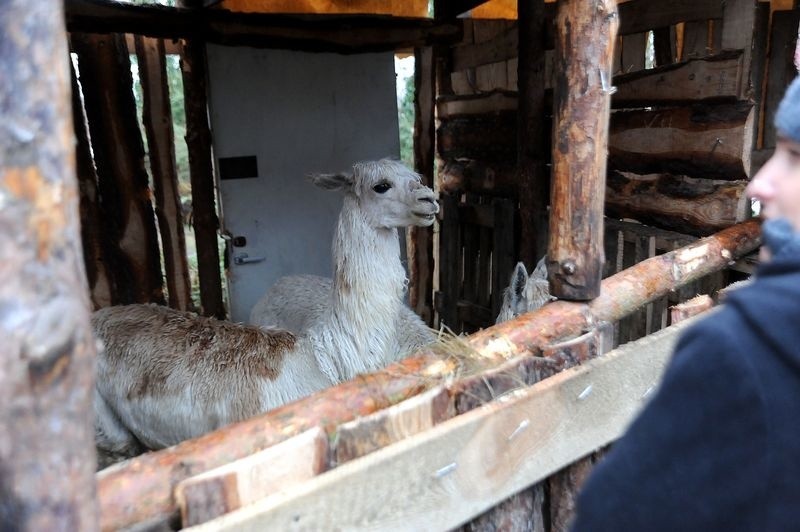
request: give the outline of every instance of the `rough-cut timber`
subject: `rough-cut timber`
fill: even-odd
[[[90,306],[81,250],[75,158],[74,133],[71,117],[69,60],[61,1],[8,0],[0,3],[0,178],[0,262],[3,276],[0,285],[0,334],[3,340],[0,355],[0,531],[93,531],[97,529],[94,478],[95,461],[93,441],[92,406],[94,343],[89,323]]]
[[[262,451],[183,481],[176,487],[175,498],[180,509],[182,525],[186,527],[209,521],[219,516],[255,502],[267,496],[289,488],[317,475],[328,469],[328,437],[322,429],[314,428]]]
[[[553,164],[551,189],[550,236],[547,262],[551,293],[558,298],[571,300],[589,300],[599,295],[603,263],[603,217],[608,127],[614,47],[619,23],[615,0],[588,2],[581,0],[562,0],[558,5],[556,20],[557,33],[554,59],[557,78],[554,94]]]
[[[144,148],[137,120],[128,50],[123,35],[72,34],[72,45],[78,56],[79,72],[97,172],[103,214],[107,218],[101,221],[110,236],[111,247],[106,254],[110,271],[115,277],[116,291],[120,298],[115,304],[156,302],[163,303],[163,291],[157,232],[151,199],[151,192],[144,163]]]
[[[456,116],[442,121],[436,131],[438,152],[441,159],[452,160],[465,157],[479,159],[489,162],[504,162],[516,160],[516,111],[501,111],[469,116]]]
[[[183,46],[181,57],[181,65],[185,97],[184,101],[186,117],[186,141],[188,150],[192,196],[193,220],[197,252],[200,293],[201,313],[206,316],[212,316],[223,319],[227,316],[223,303],[217,231],[220,223],[217,218],[212,165],[211,134],[208,119],[204,43],[197,41],[186,41]]]
[[[618,218],[629,218],[686,234],[704,236],[714,233],[743,220],[749,215],[749,202],[744,192],[747,181],[717,181],[666,174],[641,175],[624,172],[611,171],[607,177],[606,190],[606,215]]]
[[[544,30],[544,0],[531,0],[519,3],[518,27],[520,39],[518,70],[519,104],[517,118],[517,163],[519,192],[520,242],[519,257],[530,271],[546,252],[548,225],[546,206],[549,199],[549,177],[545,163],[549,158],[546,152],[549,145],[545,140],[547,131],[543,117],[547,114],[545,106],[545,48],[543,36]]]
[[[415,170],[422,176],[423,183],[433,189],[435,149],[435,64],[433,47],[415,49],[415,71],[414,75],[415,93],[414,103],[415,107],[415,117],[413,145]],[[415,227],[408,228],[409,305],[429,326],[433,324],[433,227]]]
[[[517,168],[508,164],[499,163],[489,164],[483,161],[467,159],[463,159],[442,161],[438,174],[439,192],[446,194],[455,194],[461,192],[469,192],[479,194],[494,195],[515,198],[518,192],[517,183]]]
[[[700,100],[733,102],[737,99],[740,90],[742,51],[728,51],[720,54],[688,61],[616,76],[613,80],[617,90],[612,97],[612,106],[616,108],[625,107],[650,106],[696,102]]]
[[[135,5],[125,2],[98,0],[67,0],[65,4],[67,27],[72,32],[130,33],[163,38],[187,38],[227,45],[244,45],[256,47],[269,47],[307,51],[349,53],[385,51],[428,45],[439,42],[455,42],[461,37],[461,25],[458,21],[436,22],[424,19],[381,16],[337,15],[290,15],[229,12],[223,9],[193,9],[175,8],[157,5]]]
[[[92,157],[87,125],[80,90],[74,68],[70,61],[72,97],[72,113],[76,142],[76,167],[80,200],[81,239],[83,246],[84,261],[92,306],[94,310],[111,305],[117,298],[112,294],[113,284],[104,256],[104,251],[109,243],[104,241],[106,234],[103,229],[100,200],[98,192],[97,177]]]
[[[669,173],[701,178],[728,180],[740,180],[749,177],[753,130],[753,103],[742,101],[732,104],[712,105],[700,104],[694,106],[655,110],[622,111],[615,113],[611,125],[608,149],[608,168],[645,174],[654,173]]]
[[[169,91],[166,70],[166,61],[163,41],[136,35],[135,40],[143,97],[143,122],[148,141],[149,157],[156,203],[155,210],[159,225],[165,269],[169,306],[182,310],[192,310],[189,274],[175,156],[174,135]]]
[[[167,517],[176,510],[171,490],[179,481],[263,449],[316,426],[328,429],[397,403],[439,383],[441,377],[454,371],[455,361],[426,352],[421,352],[380,372],[363,376],[254,418],[164,450],[139,456],[119,467],[106,469],[98,474],[98,493],[101,505],[101,524],[104,530],[122,528],[143,521]],[[750,220],[675,251],[649,259],[603,281],[600,297],[588,303],[553,302],[534,312],[484,330],[469,337],[468,346],[476,354],[470,359],[470,369],[475,372],[491,368],[496,372],[518,373],[520,366],[532,363],[549,363],[530,357],[546,345],[578,335],[600,321],[615,322],[643,305],[727,265],[757,248],[760,243],[759,221]]]

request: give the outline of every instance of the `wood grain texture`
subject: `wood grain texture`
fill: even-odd
[[[175,490],[175,499],[180,510],[183,526],[189,526],[200,524],[253,503],[265,497],[288,489],[326,470],[328,461],[328,439],[324,430],[316,427],[262,451],[201,474],[189,478],[179,483]]]
[[[266,529],[289,530],[376,528],[383,530],[443,530],[457,525],[524,488],[618,437],[642,405],[643,399],[658,381],[679,333],[691,322],[687,321],[576,368],[569,369],[532,387],[508,395],[498,401],[445,422],[430,430],[340,467],[294,489],[190,530],[197,532],[209,530],[246,532]]]
[[[706,236],[742,221],[749,216],[749,202],[745,194],[746,181],[717,181],[666,174],[639,175],[627,172],[611,171],[608,176],[606,187],[606,215],[618,218],[631,218],[641,222],[695,236]]]
[[[725,180],[741,180],[749,177],[753,132],[753,105],[747,101],[733,104],[703,105],[656,110],[623,111],[615,113],[609,134],[608,155],[608,168],[645,174],[660,172],[685,175],[690,177]]]
[[[604,256],[602,250],[604,190],[608,141],[611,82],[614,46],[619,22],[615,1],[584,2],[579,0],[558,2],[556,22],[555,70],[559,73],[554,90],[554,114],[550,225],[550,237],[547,255],[548,277],[551,295],[568,300],[589,300],[599,295]],[[578,39],[582,45],[574,46]]]

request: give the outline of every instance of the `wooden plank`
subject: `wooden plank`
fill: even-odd
[[[515,248],[515,217],[516,205],[511,200],[496,198],[492,202],[495,226],[493,233],[491,272],[492,270],[491,289],[492,296],[491,307],[493,315],[490,325],[499,312],[502,301],[502,292],[513,270],[517,254]]]
[[[594,154],[605,153],[609,144],[608,131],[613,53],[618,25],[616,2],[610,0],[590,4],[576,0],[557,3],[555,64],[560,73],[554,93],[554,126],[550,224],[550,236],[547,255],[548,276],[551,294],[559,299],[588,300],[599,294],[603,262],[602,227],[606,158]],[[581,35],[583,45],[575,47],[573,41],[574,35]]]
[[[446,194],[439,197],[442,207],[440,227],[440,238],[439,267],[442,308],[439,309],[439,325],[443,324],[452,330],[456,330],[458,326],[457,308],[456,304],[460,296],[461,276],[462,267],[461,254],[460,218],[458,197]]]
[[[109,236],[110,247],[104,255],[119,299],[114,304],[164,302],[157,230],[150,195],[149,179],[145,168],[143,143],[137,120],[129,55],[123,36],[72,34],[72,42],[78,57],[80,77],[98,180],[104,225]]]
[[[169,307],[192,311],[191,286],[188,265],[175,156],[174,135],[169,91],[167,80],[165,51],[163,41],[136,35],[135,41],[143,98],[143,123],[147,137],[150,164],[156,205],[155,212],[158,222],[167,287]]]
[[[190,175],[192,191],[193,223],[197,252],[201,310],[202,315],[225,319],[226,313],[222,297],[219,250],[217,240],[217,232],[219,223],[216,212],[211,146],[211,136],[207,106],[205,45],[196,41],[186,41],[183,46],[181,59],[186,119],[186,139],[188,150]]]
[[[467,117],[461,116],[451,118],[446,120],[442,119],[437,130],[437,147],[439,156],[444,159],[455,159],[463,157],[484,160],[488,162],[507,162],[516,160],[516,111],[502,111]]]
[[[181,481],[175,488],[175,499],[180,510],[183,527],[197,525],[251,504],[269,495],[288,489],[327,470],[328,454],[328,439],[324,430],[316,427],[267,449],[217,468]]]
[[[90,324],[86,280],[82,265],[74,141],[71,120],[69,57],[60,0],[47,0],[33,3],[22,0],[3,1],[0,11],[0,112],[0,247],[3,346],[0,367],[0,529],[9,531],[72,530],[97,531],[97,509],[93,475],[96,464],[92,428],[93,371],[96,347]]]
[[[723,0],[670,0],[672,1],[655,3],[646,1],[632,1],[619,5],[620,27],[620,35],[643,32],[662,27],[673,25],[680,22],[700,21],[722,17],[725,3]]]
[[[651,236],[655,237],[656,249],[663,251],[671,251],[678,248],[690,245],[698,240],[696,237],[672,231],[633,222],[616,220],[611,218],[606,218],[605,223],[606,227],[620,231],[624,231],[633,235],[642,236]],[[622,270],[619,267],[615,272]]]
[[[647,33],[636,33],[638,34],[627,35],[622,37],[622,54],[621,58],[622,64],[622,69],[624,73],[636,72],[644,69],[645,65],[646,41]]]
[[[79,194],[79,205],[81,240],[89,292],[93,310],[112,305],[119,297],[113,293],[114,287],[107,263],[104,259],[104,251],[109,244],[101,220],[101,208],[97,182],[97,177],[92,156],[87,124],[80,89],[72,62],[70,62],[70,71],[72,94],[72,117],[76,140],[75,150],[77,179]]]
[[[683,49],[682,47],[681,56],[683,60],[702,58],[710,55],[709,36],[709,21],[702,21],[686,22],[684,26]]]
[[[415,91],[414,107],[415,116],[413,144],[415,169],[422,177],[423,183],[433,189],[435,157],[435,63],[433,47],[415,48],[415,71],[414,75]],[[409,305],[429,326],[433,326],[433,274],[434,270],[433,235],[433,228],[413,227],[408,230],[410,244],[409,251]]]
[[[754,33],[756,29],[756,7],[759,0],[725,0],[722,20],[721,45],[722,49],[743,49],[742,67],[743,75],[743,81],[740,94],[740,99],[754,99],[753,79],[751,70]]]
[[[617,108],[695,102],[702,100],[732,102],[738,99],[741,80],[741,51],[733,51],[724,53],[624,75],[616,76],[613,81],[618,90],[612,97],[612,106]]]
[[[495,90],[504,90],[508,84],[506,60],[476,67],[475,71],[476,87],[479,92],[487,92]]]
[[[756,9],[754,25],[753,43],[752,43],[750,76],[753,88],[754,114],[753,124],[754,128],[752,150],[758,149],[762,142],[763,132],[762,104],[764,96],[764,80],[766,76],[767,57],[766,59],[770,27],[770,3],[759,2]],[[752,161],[750,175],[755,175],[752,171]]]
[[[699,178],[727,180],[741,180],[749,177],[753,129],[753,105],[747,102],[740,102],[733,104],[699,105],[671,109],[624,111],[615,113],[610,125],[609,142],[609,168],[643,174],[658,173],[670,173]]]
[[[775,147],[776,133],[774,125],[774,115],[787,87],[798,73],[793,64],[793,57],[795,49],[800,21],[800,10],[778,11],[773,13],[768,64],[768,78],[766,86],[764,113],[765,117],[762,148],[771,149]]]
[[[494,112],[503,111],[516,111],[518,106],[518,97],[516,93],[504,91],[494,91],[488,94],[471,97],[449,97],[439,98],[436,103],[437,109],[437,118],[444,120],[464,115],[477,115]]]
[[[656,225],[685,234],[704,236],[728,227],[749,217],[749,201],[745,194],[746,181],[716,181],[665,174],[640,175],[624,172],[611,171],[606,182],[606,211],[609,216],[635,219],[643,223]]]
[[[461,36],[461,23],[457,21],[436,21],[422,18],[358,15],[339,15],[236,13],[223,9],[188,9],[169,7],[151,3],[147,5],[134,5],[126,2],[99,0],[66,0],[64,5],[67,27],[70,32],[117,33],[129,33],[167,39],[192,39],[226,45],[243,45],[255,47],[269,47],[316,52],[360,53],[406,49],[438,43],[457,43]]]
[[[239,531],[337,528],[426,529],[448,529],[461,523],[523,488],[542,479],[619,436],[641,406],[644,398],[657,383],[674,347],[678,334],[692,321],[688,321],[577,367],[569,369],[530,388],[508,394],[504,399],[444,422],[430,430],[328,472],[299,487],[190,530]]]
[[[422,432],[455,415],[454,406],[446,389],[442,387],[437,387],[393,406],[343,424],[338,427],[331,446],[331,466],[335,467]]]
[[[478,252],[479,258],[478,271],[477,275],[478,281],[477,292],[477,303],[482,306],[492,308],[491,294],[492,290],[492,282],[491,273],[492,269],[493,235],[493,231],[489,228],[478,228],[479,240]],[[495,320],[491,320],[486,326],[493,324]]]
[[[550,136],[550,130],[543,119],[548,110],[545,98],[545,49],[542,37],[544,23],[543,14],[545,6],[543,0],[519,2],[519,29],[522,45],[519,50],[519,106],[517,118],[517,160],[520,236],[518,256],[531,269],[547,250],[549,222],[546,206],[549,201],[549,173],[544,163],[550,159],[546,138]]]
[[[692,317],[710,310],[714,304],[713,300],[708,294],[704,294],[695,297],[689,300],[674,306],[670,308],[671,323],[676,324]]]

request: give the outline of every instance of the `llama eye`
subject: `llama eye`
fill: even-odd
[[[373,190],[377,193],[382,194],[386,192],[390,189],[391,189],[391,184],[384,182],[385,183],[380,183],[374,186],[373,185]]]

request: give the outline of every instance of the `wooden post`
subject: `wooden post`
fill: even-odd
[[[414,75],[415,93],[414,104],[415,108],[414,141],[414,165],[416,170],[422,177],[424,184],[433,188],[435,145],[435,64],[433,47],[415,48],[415,71]],[[408,246],[409,282],[409,305],[430,327],[433,322],[433,228],[413,227],[409,230]]]
[[[102,223],[111,244],[105,255],[119,296],[118,304],[154,302],[163,303],[163,287],[157,236],[148,178],[144,163],[144,147],[137,120],[129,55],[123,35],[72,34],[72,45],[78,56],[80,77],[98,177],[98,185],[104,219]]]
[[[183,41],[181,60],[185,98],[186,126],[187,130],[186,139],[188,149],[192,191],[193,223],[196,241],[201,305],[201,314],[208,316],[214,316],[221,319],[227,317],[222,298],[222,289],[220,271],[220,260],[217,239],[219,223],[216,213],[214,178],[212,167],[211,134],[208,120],[207,103],[205,46],[201,41]]]
[[[550,240],[548,250],[548,275],[552,294],[560,299],[587,300],[599,296],[603,261],[603,215],[608,129],[614,44],[619,23],[615,2],[611,0],[560,0],[557,8],[554,64],[558,74],[554,91],[553,182],[551,188]]]
[[[89,302],[81,249],[73,130],[71,118],[69,57],[64,26],[63,3],[56,0],[37,1],[7,0],[0,4],[0,129],[0,262],[3,271],[0,286],[0,330],[3,340],[0,355],[0,530],[36,531],[45,530],[97,530],[95,494],[92,407],[94,343],[89,324]]]
[[[544,37],[545,31],[544,0],[519,0],[518,5],[519,34],[518,81],[517,162],[520,227],[520,240],[519,257],[530,271],[546,252],[548,239],[547,202],[549,198],[549,176],[545,165],[546,147],[544,120],[545,113],[545,48]]]
[[[170,307],[182,310],[191,310],[190,279],[187,258],[175,157],[174,137],[171,108],[166,69],[166,60],[163,40],[135,35],[135,43],[143,94],[143,123],[147,137],[156,203],[155,211],[160,231]]]
[[[92,305],[94,310],[112,305],[118,298],[114,292],[113,277],[110,273],[104,255],[104,250],[109,248],[105,238],[106,234],[101,227],[101,208],[97,182],[97,176],[92,157],[87,123],[76,74],[70,61],[72,97],[72,112],[76,141],[76,167],[80,200],[81,238],[83,245],[84,260]]]

